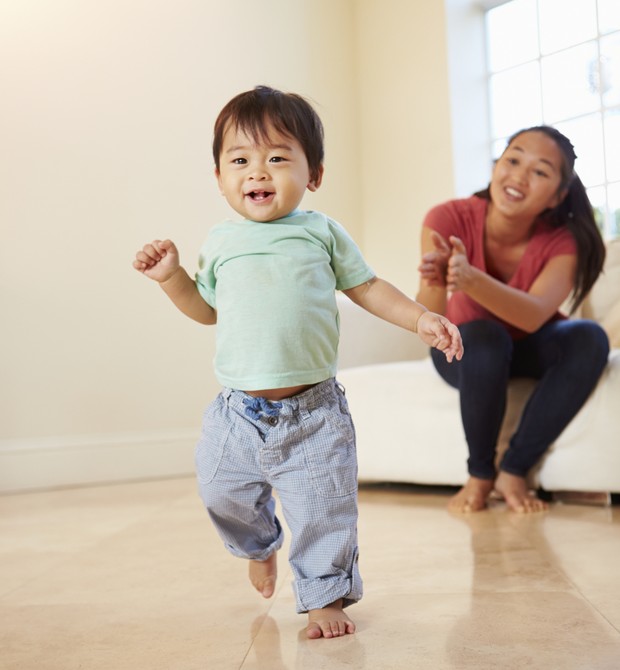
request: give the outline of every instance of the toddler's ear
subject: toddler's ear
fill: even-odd
[[[214,174],[218,183],[218,187],[221,194],[223,195],[224,193],[222,185],[221,175],[219,170],[216,166],[214,169]]]
[[[307,185],[308,190],[314,192],[321,186],[324,171],[324,167],[321,163],[318,170],[318,174],[316,178],[311,179]]]

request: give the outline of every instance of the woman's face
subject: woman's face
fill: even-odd
[[[567,194],[565,189],[560,190],[563,156],[555,141],[541,131],[527,131],[515,137],[495,164],[490,185],[491,200],[494,206],[506,216],[534,219],[545,210],[557,206]]]

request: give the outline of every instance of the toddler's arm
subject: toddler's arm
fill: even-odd
[[[376,277],[370,281],[356,287],[342,291],[354,302],[376,316],[412,332],[416,332],[423,342],[444,352],[449,363],[455,358],[461,360],[463,353],[463,347],[459,329],[445,317],[429,311],[421,304],[411,299],[390,283],[382,279]]]
[[[216,311],[203,299],[198,290],[195,283],[180,264],[178,250],[171,240],[154,240],[153,242],[145,245],[142,250],[137,252],[133,265],[135,269],[157,282],[178,308],[189,317],[198,322],[207,325],[215,324],[217,318]]]

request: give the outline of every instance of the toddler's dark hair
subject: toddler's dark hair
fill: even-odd
[[[243,132],[256,142],[261,141],[269,142],[267,123],[271,122],[276,130],[295,139],[301,144],[308,162],[311,179],[318,179],[320,175],[320,167],[324,158],[324,133],[322,123],[318,115],[309,102],[299,95],[292,93],[287,93],[265,86],[258,86],[253,89],[237,95],[227,103],[218,116],[214,125],[213,154],[216,167],[219,171],[223,139],[225,133],[229,127]]]

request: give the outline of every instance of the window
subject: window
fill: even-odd
[[[496,158],[503,149],[508,136],[522,128],[543,123],[554,126],[572,140],[578,157],[575,168],[587,189],[600,227],[606,238],[620,237],[620,0],[516,0],[486,3],[494,6],[485,13],[491,145],[491,153]]]

